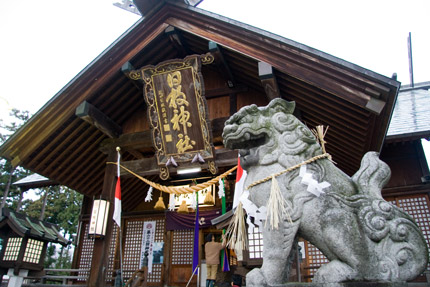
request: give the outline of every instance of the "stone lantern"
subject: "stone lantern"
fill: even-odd
[[[70,243],[68,240],[61,236],[56,225],[26,216],[27,215],[15,212],[8,209],[4,208],[0,219],[0,237],[1,241],[0,262],[0,275],[9,275],[9,282],[8,286],[21,286],[23,279],[31,273],[36,273],[42,270],[47,248],[47,244],[50,242],[66,245]]]

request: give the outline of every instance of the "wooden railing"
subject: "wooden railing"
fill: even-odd
[[[148,273],[147,275],[148,270],[146,266],[141,269],[134,271],[130,278],[126,281],[124,287],[146,287],[147,285],[147,279]]]
[[[87,282],[88,277],[80,274],[89,274],[90,270],[86,269],[45,269],[43,275],[39,276],[26,276],[22,285],[24,287],[61,287],[80,286],[87,286],[86,282]]]

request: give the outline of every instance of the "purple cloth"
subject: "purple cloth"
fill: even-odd
[[[170,212],[166,212],[166,230],[176,230],[195,229],[196,223],[195,219],[196,217],[195,213],[185,214],[180,214],[176,212],[172,212],[168,211]],[[199,224],[200,228],[206,228],[211,226],[211,220],[217,217],[221,216],[221,210],[217,209],[219,210],[200,211],[198,216],[199,218]]]
[[[199,265],[199,208],[197,203],[197,205],[195,217],[194,237],[193,252],[193,262],[192,267],[193,273],[194,275],[196,271],[197,273],[196,269]]]
[[[223,254],[222,258],[223,256],[222,270],[223,272],[227,272],[230,271],[229,260],[228,253],[226,248],[224,248]]]

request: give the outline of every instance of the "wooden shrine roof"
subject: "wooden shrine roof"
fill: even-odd
[[[85,101],[89,103],[121,127],[135,114],[145,109],[142,89],[122,73],[122,66],[128,62],[136,68],[194,54],[204,54],[209,52],[209,41],[215,42],[221,51],[224,61],[230,68],[229,73],[222,72],[231,88],[227,85],[221,90],[205,90],[207,98],[248,90],[258,93],[268,101],[259,76],[258,62],[264,62],[273,67],[273,72],[282,97],[287,100],[295,101],[301,120],[311,127],[322,124],[330,127],[326,139],[328,143],[327,149],[342,170],[351,175],[358,169],[363,154],[370,150],[380,151],[388,126],[400,83],[394,80],[304,45],[257,28],[175,1],[160,1],[159,4],[149,5],[151,10],[75,77],[0,148],[0,155],[26,168],[90,197],[98,195],[103,187],[107,155],[117,145],[122,146],[124,162],[142,159],[150,162],[153,154],[149,131],[132,134],[121,134],[118,139],[111,139],[99,129],[75,115],[75,109]],[[144,196],[142,182],[135,179],[123,180],[123,208],[131,210],[139,203],[138,198]],[[225,118],[211,120],[215,145],[222,145],[221,132]],[[206,69],[219,71],[223,65],[208,65]],[[152,180],[158,179],[158,174],[148,173]],[[233,162],[219,155],[226,165]]]
[[[0,217],[0,233],[5,233],[5,226],[7,226],[17,234],[21,237],[27,236],[31,238],[40,240],[45,242],[49,242],[58,243],[64,245],[70,244],[70,242],[59,233],[59,229],[56,225],[30,217],[24,214],[15,212],[6,208],[2,208],[2,214]]]

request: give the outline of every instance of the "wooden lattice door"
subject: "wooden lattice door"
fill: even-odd
[[[88,235],[89,233],[89,221],[82,221],[81,224],[81,231],[80,229],[81,234],[78,245],[79,249],[79,255],[78,264],[77,268],[81,270],[89,270],[87,271],[80,271],[77,276],[84,278],[88,278],[90,272],[89,271],[91,268],[92,260],[94,245],[94,239],[90,239]],[[84,281],[84,279],[80,279],[77,281]]]
[[[88,279],[92,263],[92,260],[94,248],[94,238],[89,237],[89,221],[81,221],[81,232],[80,241],[78,246],[79,250],[79,257],[77,267],[80,270],[77,275],[83,279],[76,280],[82,282],[87,281],[83,277]],[[113,229],[113,233],[111,239],[109,250],[108,267],[106,273],[106,286],[111,286],[115,276],[114,271],[114,262],[118,236],[118,228],[116,224]]]
[[[176,230],[172,231],[171,242],[171,255],[170,253],[171,262],[169,278],[169,282],[171,286],[185,286],[191,277],[192,273],[193,253],[194,231],[190,229],[188,230]],[[192,286],[196,286],[197,281],[196,278],[198,276],[194,276],[191,282]]]
[[[160,244],[164,244],[165,240],[165,218],[164,217],[156,217],[134,218],[127,219],[125,223],[125,238],[124,242],[123,257],[127,260],[123,260],[123,272],[124,280],[128,280],[137,269],[138,271],[140,262],[142,241],[144,228],[144,223],[148,221],[155,221],[156,223],[155,228],[154,243]],[[160,286],[163,284],[164,266],[163,268],[164,262],[160,259],[152,264],[152,272],[148,274],[148,286]]]

